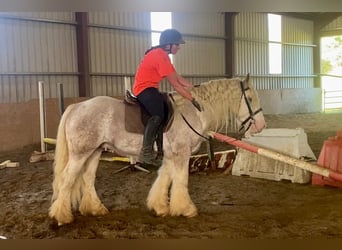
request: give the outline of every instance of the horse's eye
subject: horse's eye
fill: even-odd
[[[247,98],[250,103],[252,103],[252,99],[253,98],[249,97]]]

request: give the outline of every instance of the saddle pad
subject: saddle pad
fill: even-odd
[[[127,132],[133,133],[144,134],[144,127],[150,117],[146,110],[141,107],[138,102],[137,102],[130,100],[125,99],[124,101],[125,105],[125,128]],[[165,111],[167,118],[165,122],[164,120],[164,128],[163,133],[167,132],[171,125],[173,121],[174,116],[173,107],[167,93],[163,93],[163,97],[165,102],[165,108],[164,113]],[[129,94],[126,98],[130,98]]]
[[[144,132],[144,125],[142,122],[142,118],[141,109],[139,105],[134,105],[126,104],[125,107],[125,128],[127,132],[134,133],[143,134]]]

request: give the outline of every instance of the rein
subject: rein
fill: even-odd
[[[211,137],[207,137],[203,135],[197,131],[193,127],[187,120],[183,114],[183,113],[180,112],[181,115],[186,124],[188,125],[191,130],[201,137],[209,141],[210,139],[211,141]],[[171,100],[172,100],[174,104],[175,102],[175,101],[172,94],[171,93],[169,95]]]
[[[190,127],[191,131],[192,130],[198,135],[203,138],[207,140],[209,140],[212,138],[210,137],[206,137],[198,132],[199,131],[196,131],[186,119],[182,113],[181,114],[181,115],[186,124]]]

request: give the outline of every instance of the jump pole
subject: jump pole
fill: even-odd
[[[63,84],[61,83],[57,83],[58,100],[59,106],[59,110],[61,117],[64,111],[64,97]]]
[[[45,137],[46,133],[45,117],[45,113],[44,116],[41,114],[46,112],[45,111],[45,103],[43,103],[40,108],[40,112],[41,116],[40,121],[41,119],[41,123],[44,127],[44,135],[41,131],[42,139],[41,139],[44,143],[51,144],[56,144],[56,139],[50,138]],[[64,111],[64,103],[63,84],[61,83],[57,83],[58,100],[60,116],[62,116],[62,115]],[[43,92],[42,93],[43,94],[39,94],[40,98],[41,99],[45,101],[43,91],[44,91],[42,86],[40,86],[39,89],[42,89],[38,91],[40,92],[39,93]],[[42,124],[42,121],[44,121],[44,124]]]
[[[304,161],[286,155],[267,149],[255,146],[234,138],[214,132],[209,132],[209,135],[217,140],[228,143],[229,144],[246,150],[266,157],[286,163],[303,169],[322,176],[331,178],[338,181],[342,182],[342,173],[338,173],[330,170],[321,166]]]
[[[126,76],[125,75],[124,80],[125,90],[131,90],[132,89],[130,77]]]
[[[45,104],[44,87],[44,83],[43,81],[39,81],[38,83],[39,101],[40,120],[40,131],[41,141],[41,152],[44,153],[46,152],[46,146],[44,140],[44,139],[46,135],[46,115]]]

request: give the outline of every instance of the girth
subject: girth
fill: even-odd
[[[125,108],[125,127],[126,131],[133,133],[137,133],[142,134],[144,133],[144,128],[148,120],[151,116],[149,114],[145,109],[139,102],[137,98],[127,89],[124,100]],[[163,132],[167,132],[172,124],[174,116],[174,110],[173,105],[170,99],[171,93],[162,93],[163,98],[166,109],[164,110],[165,114],[165,118],[162,123],[163,127]]]

